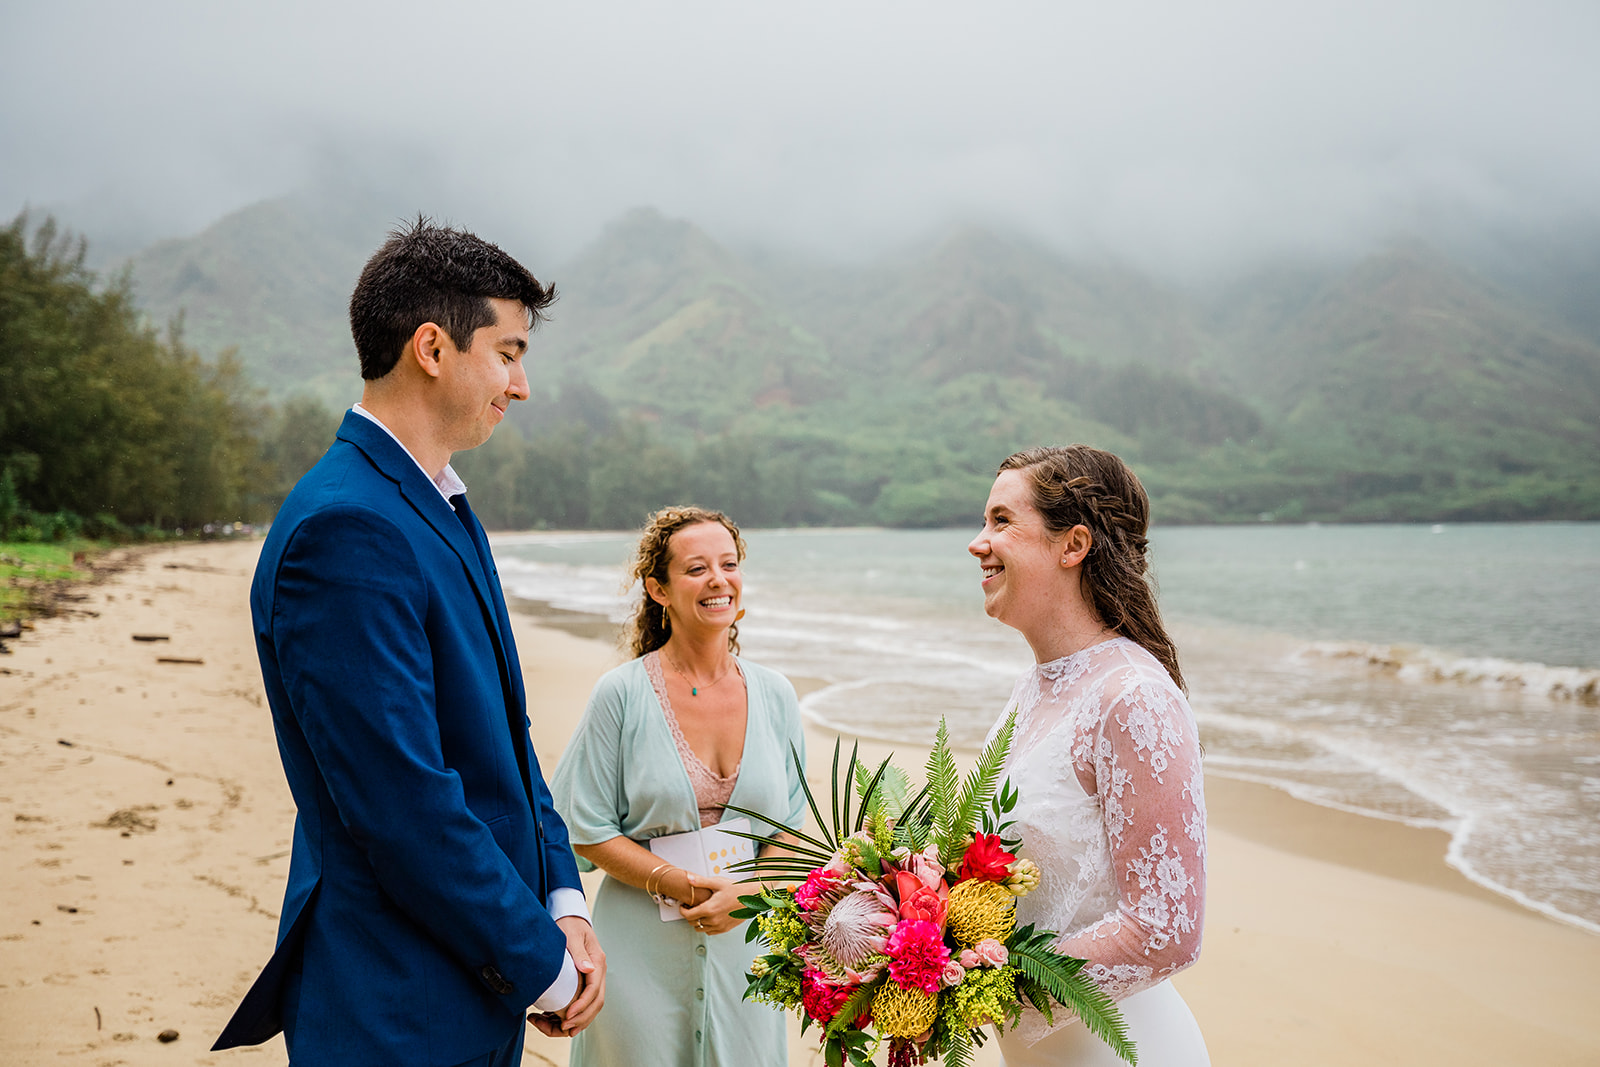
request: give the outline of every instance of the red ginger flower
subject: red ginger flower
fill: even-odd
[[[945,965],[951,959],[948,947],[944,943],[939,929],[934,923],[918,920],[905,920],[898,924],[887,942],[886,951],[890,958],[889,967],[890,978],[903,989],[920,991],[926,994],[936,993],[940,987]]]
[[[1015,855],[1003,850],[998,834],[984,834],[978,833],[968,847],[957,872],[958,880],[963,881],[970,878],[998,882],[1004,881],[1010,874],[1010,866],[1016,859]]]

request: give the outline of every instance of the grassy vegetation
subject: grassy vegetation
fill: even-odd
[[[105,547],[102,543],[87,539],[53,543],[0,542],[0,621],[14,620],[28,615],[35,609],[40,591],[59,581],[83,580],[90,575],[87,570],[75,565],[80,553],[94,552]]]

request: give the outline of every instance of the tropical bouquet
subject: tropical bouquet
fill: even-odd
[[[1058,933],[1015,924],[1015,901],[1039,885],[1038,867],[1019,855],[1023,842],[1007,835],[1018,794],[999,778],[1012,737],[1012,714],[963,780],[960,775],[941,719],[921,790],[912,797],[908,776],[885,759],[873,772],[854,747],[841,779],[839,743],[834,748],[831,817],[825,819],[808,784],[805,793],[819,830],[780,826],[787,836],[745,834],[777,850],[741,864],[750,881],[785,880],[794,888],[762,887],[733,916],[750,920],[746,940],[763,937],[770,951],[753,961],[745,997],[797,1012],[803,1027],[820,1026],[828,1067],[873,1067],[876,1054],[886,1046],[889,1067],[905,1067],[937,1057],[952,1067],[969,1064],[984,1039],[982,1025],[1015,1026],[1026,1004],[1053,1021],[1055,1007],[1066,1007],[1129,1064],[1137,1059],[1116,1005],[1081,971],[1086,961],[1052,951]],[[728,810],[772,823],[765,815],[730,805]],[[803,784],[805,777],[798,752],[791,750]]]

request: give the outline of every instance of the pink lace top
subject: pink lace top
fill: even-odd
[[[658,650],[643,656],[644,666],[651,685],[660,704],[694,792],[702,827],[719,823],[738,780],[739,767],[735,768],[732,775],[725,777],[718,775],[702,761],[689,745],[675,715],[668,694]]]

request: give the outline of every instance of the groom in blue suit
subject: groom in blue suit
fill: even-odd
[[[522,676],[493,557],[450,462],[453,452],[481,445],[529,386],[522,364],[530,332],[555,294],[506,253],[476,236],[421,220],[392,237],[367,263],[351,300],[349,315],[366,387],[327,454],[295,487],[270,528],[250,595],[257,646],[285,773],[298,810],[276,952],[215,1044],[217,1049],[259,1043],[283,1031],[292,1065],[355,1067],[510,1067],[521,1062],[525,1015],[546,1034],[571,1035],[589,1024],[603,1005],[605,960],[589,924],[574,858],[529,740]]]

